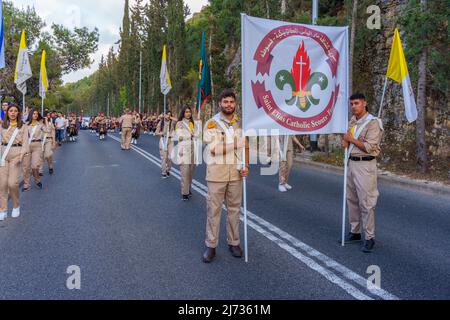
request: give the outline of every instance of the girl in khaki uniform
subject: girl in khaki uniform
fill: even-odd
[[[38,111],[32,110],[29,115],[28,123],[29,135],[28,141],[30,148],[30,152],[24,156],[23,165],[24,186],[23,191],[27,191],[30,189],[31,181],[31,175],[33,175],[36,184],[41,190],[43,186],[40,179],[39,171],[43,164],[43,154],[42,143],[44,138],[44,134],[49,133],[49,129],[42,124],[42,117]]]
[[[196,149],[195,146],[196,140],[199,136],[198,123],[193,120],[192,113],[192,109],[186,105],[181,111],[176,128],[176,136],[179,142],[177,146],[178,156],[178,163],[180,167],[181,177],[181,185],[182,201],[188,201],[191,195],[192,197],[191,188],[195,166],[195,153]]]
[[[19,108],[15,104],[8,107],[6,116],[0,128],[1,145],[0,150],[1,157],[0,158],[0,221],[7,217],[8,201],[8,195],[12,198],[13,206],[12,217],[16,218],[20,216],[20,206],[19,179],[21,172],[21,163],[26,153],[29,153],[28,136],[28,128],[21,120]]]
[[[170,177],[170,171],[172,166],[171,155],[173,150],[174,144],[172,139],[174,134],[175,126],[177,119],[172,117],[172,112],[168,111],[163,119],[159,123],[156,129],[155,135],[161,137],[159,145],[160,151],[160,155],[162,162],[162,178],[164,179]]]
[[[279,177],[279,186],[278,188],[280,192],[286,192],[294,188],[288,184],[290,174],[292,169],[294,157],[294,143],[300,148],[301,152],[305,152],[305,148],[295,136],[284,136],[274,137],[279,140],[275,142],[278,150],[280,160]]]
[[[42,145],[43,150],[42,157],[43,155],[42,163],[42,167],[45,159],[47,162],[50,176],[54,173],[53,164],[53,155],[56,148],[56,131],[54,126],[51,120],[47,116],[44,120],[44,127],[46,128],[44,131]]]

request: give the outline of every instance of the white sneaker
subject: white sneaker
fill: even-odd
[[[283,193],[288,191],[286,187],[284,186],[286,185],[279,185],[278,190]]]
[[[12,213],[11,217],[12,215],[12,218],[18,218],[20,215],[20,208],[16,208],[14,209],[13,209]]]
[[[0,213],[0,221],[4,221],[7,217],[8,213],[7,215],[7,212],[4,212]]]
[[[286,183],[285,185],[284,185],[287,190],[291,190],[294,188],[292,186]]]

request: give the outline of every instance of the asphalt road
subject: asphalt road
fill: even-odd
[[[294,190],[285,194],[277,193],[277,176],[259,176],[259,167],[252,167],[248,185],[249,230],[249,263],[233,258],[227,250],[224,221],[217,259],[210,265],[203,264],[200,259],[204,250],[205,214],[205,166],[197,168],[194,198],[186,204],[180,200],[180,185],[176,170],[170,179],[161,180],[158,164],[158,138],[144,135],[132,152],[122,151],[118,142],[112,136],[103,142],[88,132],[81,132],[79,142],[65,145],[56,155],[55,175],[43,177],[44,191],[35,189],[22,195],[22,217],[0,222],[0,299],[290,299],[450,299],[450,198],[410,190],[387,184],[380,184],[380,198],[377,210],[377,241],[374,253],[368,255],[360,252],[360,244],[341,247],[338,241],[341,231],[342,175],[296,166],[291,179]],[[66,286],[68,266],[79,266],[81,273],[81,290],[69,290]],[[367,288],[369,266],[377,266],[380,272],[381,288]]]

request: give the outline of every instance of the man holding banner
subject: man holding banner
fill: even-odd
[[[241,124],[236,113],[236,97],[234,92],[230,90],[224,90],[220,96],[219,101],[221,112],[207,122],[204,132],[204,141],[207,146],[205,152],[205,159],[207,166],[207,175],[206,179],[208,184],[207,213],[206,238],[205,242],[207,249],[203,256],[203,261],[208,264],[214,260],[219,240],[219,235],[222,207],[225,202],[227,209],[227,239],[230,251],[233,257],[242,258],[243,254],[240,244],[239,226],[240,222],[240,213],[243,191],[242,177],[248,177],[248,161],[243,167],[242,154],[245,146],[248,160],[248,147],[242,135]]]
[[[376,158],[380,153],[380,145],[383,134],[383,126],[381,120],[373,116],[368,112],[366,99],[363,94],[355,94],[351,96],[350,101],[353,116],[350,122],[350,130],[343,138],[342,146],[349,149],[350,158],[349,164],[347,190],[347,202],[349,209],[349,219],[351,226],[351,231],[346,239],[346,243],[361,242],[361,226],[365,234],[365,242],[362,250],[366,253],[372,252],[375,242],[375,209],[379,194],[377,186],[377,163]]]

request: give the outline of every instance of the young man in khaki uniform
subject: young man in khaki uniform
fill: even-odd
[[[375,244],[375,209],[379,194],[377,186],[377,162],[376,158],[380,153],[380,145],[383,134],[383,128],[381,120],[369,114],[366,100],[364,95],[359,93],[354,95],[350,98],[351,107],[353,115],[349,126],[350,130],[343,138],[342,146],[349,149],[350,156],[349,163],[347,189],[347,201],[349,209],[349,219],[351,226],[351,231],[345,240],[349,243],[361,241],[361,226],[365,236],[365,240],[363,248],[363,252],[368,253],[372,252]]]
[[[122,130],[121,142],[121,146],[122,150],[130,150],[130,148],[132,137],[132,129],[135,119],[135,118],[129,110],[130,109],[126,109],[124,114],[119,120]]]
[[[225,202],[227,209],[227,239],[230,251],[234,257],[241,258],[243,254],[240,244],[239,226],[240,222],[240,211],[242,199],[242,178],[248,176],[248,147],[243,137],[240,123],[236,114],[236,97],[233,91],[225,90],[220,97],[220,105],[222,112],[207,122],[204,134],[204,141],[207,146],[205,153],[205,161],[207,165],[207,178],[208,189],[207,208],[206,243],[207,249],[203,256],[203,262],[210,263],[215,257],[218,244],[222,207]],[[247,154],[245,167],[242,162],[242,155],[245,147]]]

